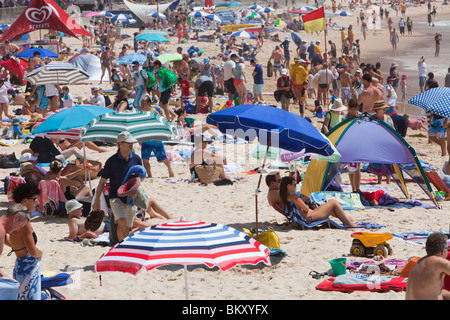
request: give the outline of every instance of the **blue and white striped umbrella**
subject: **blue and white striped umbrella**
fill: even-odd
[[[148,17],[163,19],[167,19],[167,16],[162,13],[154,12],[147,15],[150,16]]]
[[[431,113],[445,117],[450,117],[450,87],[437,87],[425,91],[413,97],[408,100],[408,104],[418,107],[426,111],[430,111]]]
[[[221,18],[217,15],[213,14],[208,14],[210,15],[205,16],[205,18],[211,20],[215,22],[221,23],[223,22]]]
[[[257,9],[256,11],[259,13],[267,13],[275,11],[275,9],[268,7],[264,7],[266,8]]]
[[[133,17],[127,14],[121,14],[117,15],[111,18],[111,22],[115,23],[116,21],[120,21],[133,19]]]
[[[231,36],[243,38],[250,39],[256,39],[257,37],[253,34],[246,31],[240,31],[233,33]]]
[[[187,16],[198,18],[203,18],[210,14],[209,13],[202,11],[194,11],[188,14],[190,15]]]
[[[264,8],[261,6],[257,5],[253,5],[247,8],[253,10],[258,10]]]

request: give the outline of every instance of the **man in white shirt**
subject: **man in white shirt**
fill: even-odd
[[[329,68],[328,67],[327,63],[323,63],[323,69],[319,70],[318,73],[319,80],[318,83],[318,99],[321,104],[323,108],[328,108],[329,103],[328,102],[328,92],[329,84],[333,82],[334,78],[333,74]]]
[[[427,67],[426,65],[424,56],[422,56],[419,61],[418,64],[419,76],[419,80],[420,92],[423,92],[427,76]]]
[[[93,105],[97,105],[101,106],[106,107],[105,103],[105,99],[103,95],[99,93],[100,89],[99,87],[93,87],[92,90],[92,96],[91,96],[88,101],[87,99],[83,101],[83,103]]]
[[[236,89],[234,85],[234,75],[236,64],[234,60],[238,58],[236,54],[231,54],[227,61],[225,62],[223,67],[224,77],[224,84],[227,91],[229,100],[234,101],[235,93],[236,93]]]

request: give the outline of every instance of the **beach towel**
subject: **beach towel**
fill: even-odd
[[[65,211],[65,203],[67,200],[62,189],[59,184],[56,180],[40,180],[39,186],[40,194],[38,198],[38,204],[41,212],[45,213],[44,212],[46,205],[51,207],[54,211],[55,210]]]
[[[19,282],[20,286],[18,295],[17,300],[41,300],[41,263],[39,258],[34,258],[27,254],[28,255],[22,258],[17,258],[15,262],[15,267],[13,273],[13,277]]]
[[[7,200],[13,202],[12,192],[19,184],[26,183],[26,181],[23,177],[13,176],[8,176],[7,178],[6,176],[7,188]]]
[[[354,210],[365,209],[364,205],[361,202],[360,196],[356,193],[343,192],[331,191],[321,191],[317,192],[314,192],[310,194],[311,199],[320,205],[324,204],[329,200],[334,199],[338,201],[344,210]]]
[[[437,231],[422,230],[422,231],[403,233],[392,233],[392,236],[399,240],[407,242],[411,244],[425,246],[426,241],[429,235]],[[445,232],[439,231],[448,236],[449,236],[449,232]]]
[[[71,278],[70,274],[66,273],[57,273],[59,274],[48,276],[46,276],[43,274],[40,275],[41,285],[42,289],[46,289],[54,287],[65,286],[70,284],[73,283],[73,279]]]
[[[327,291],[336,291],[347,292],[360,291],[383,292],[389,291],[391,290],[399,292],[406,290],[407,282],[407,278],[387,276],[365,275],[363,274],[354,273],[350,274],[346,274],[324,280],[320,284],[316,286],[316,290]]]
[[[17,300],[18,295],[19,291],[19,282],[13,279],[5,277],[0,277],[0,300]]]

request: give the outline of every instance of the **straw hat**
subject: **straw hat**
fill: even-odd
[[[373,108],[371,109],[375,110],[384,109],[391,107],[387,105],[384,100],[379,100],[375,102]]]
[[[27,163],[22,163],[20,169],[20,175],[22,175],[22,176],[26,174],[34,171],[34,167],[33,167],[32,163],[26,162]]]
[[[38,122],[41,118],[42,120],[42,116],[38,113],[32,113],[30,117],[30,122]]]
[[[330,111],[334,111],[336,112],[348,110],[346,106],[342,104],[342,100],[340,98],[336,98],[330,106]]]

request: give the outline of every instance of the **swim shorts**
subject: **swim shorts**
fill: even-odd
[[[150,140],[152,141],[146,141],[142,143],[141,152],[141,158],[144,159],[148,160],[150,157],[152,153],[154,153],[158,162],[161,162],[167,159],[167,157],[165,151],[164,144],[160,141]]]

